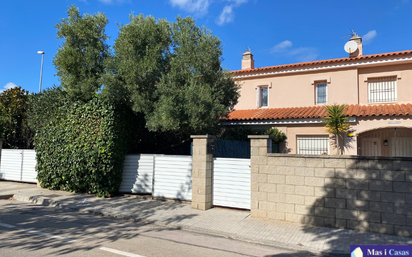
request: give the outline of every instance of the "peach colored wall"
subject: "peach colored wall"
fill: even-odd
[[[397,91],[398,103],[412,103],[412,64],[403,64],[401,65],[390,65],[374,67],[366,68],[359,69],[359,74],[360,104],[364,105],[368,104],[367,83],[367,77],[398,76],[397,85]]]
[[[315,105],[315,85],[312,84],[313,80],[324,80],[330,77],[330,83],[327,84],[327,100],[329,104],[337,103],[342,104],[357,104],[357,68],[317,72],[294,73],[274,75],[265,77],[245,78],[240,82],[241,86],[239,102],[234,109],[256,109],[256,87],[260,85],[271,85],[269,92],[269,108],[296,107],[311,106]]]
[[[269,108],[297,107],[310,106],[315,106],[315,85],[311,83],[317,79],[321,80],[330,78],[330,83],[327,84],[328,104],[338,103],[339,104],[356,104],[359,102],[362,106],[368,104],[367,87],[367,77],[397,76],[397,91],[398,103],[412,103],[412,63],[408,64],[402,64],[379,66],[364,68],[356,68],[333,70],[317,72],[309,72],[282,74],[260,77],[244,78],[241,82],[240,97],[235,109],[256,109],[256,87],[260,85],[271,85],[269,92]],[[358,89],[359,91],[359,100],[358,97]]]
[[[356,123],[351,123],[351,129],[354,133],[354,136],[349,138],[345,138],[346,143],[344,147],[344,155],[357,155],[357,136],[362,133],[368,131],[380,128],[390,128],[399,127],[412,128],[412,118],[386,117],[379,117],[379,119],[373,118],[358,118]],[[273,126],[271,127],[276,127],[287,135],[287,141],[285,147],[285,152],[293,154],[297,154],[296,145],[296,137],[303,135],[325,135],[329,134],[325,130],[325,126],[322,124],[304,124],[306,125]],[[336,148],[334,144],[334,135],[329,135],[331,139],[330,142],[330,154],[336,154]],[[389,122],[401,122],[396,124],[389,124]],[[340,141],[343,143],[343,140]]]

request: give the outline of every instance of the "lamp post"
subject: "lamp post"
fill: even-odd
[[[42,78],[43,68],[43,64],[44,56],[45,52],[41,51],[38,51],[37,53],[42,55],[41,67],[40,78],[39,89],[39,93],[41,92]]]

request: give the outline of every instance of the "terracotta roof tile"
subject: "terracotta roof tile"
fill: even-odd
[[[321,118],[326,116],[326,111],[324,106],[313,106],[311,107],[301,107],[279,108],[267,108],[243,110],[235,110],[229,113],[225,120],[239,121],[244,120],[270,120],[293,119],[302,119]],[[356,104],[354,105],[347,105],[344,110],[348,117],[361,117],[384,116],[401,116],[412,115],[412,104],[394,104],[372,105],[365,105],[361,106]]]
[[[298,67],[328,64],[333,63],[352,62],[367,59],[369,59],[387,57],[395,56],[412,54],[412,50],[406,50],[408,51],[403,51],[386,53],[367,55],[360,56],[356,57],[352,57],[332,59],[316,61],[308,62],[297,63],[281,65],[272,66],[250,69],[251,68],[242,70],[232,71],[232,73],[239,74],[244,73],[248,73],[266,71],[289,68]]]

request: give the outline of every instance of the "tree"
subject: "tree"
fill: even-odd
[[[193,19],[177,17],[177,23],[170,23],[165,20],[157,20],[152,17],[132,16],[129,24],[119,27],[119,36],[115,43],[114,49],[115,55],[112,60],[111,73],[105,81],[104,92],[119,92],[120,95],[126,91],[120,89],[125,88],[131,98],[133,109],[144,114],[149,131],[170,132],[177,133],[183,138],[188,138],[188,134],[199,133],[213,133],[218,125],[220,117],[224,117],[238,101],[238,86],[228,72],[221,67],[222,57],[222,50],[221,41],[207,29],[198,27]]]
[[[55,27],[57,30],[57,39],[64,39],[64,40],[53,60],[58,75],[61,82],[61,86],[65,88],[70,98],[77,100],[87,101],[91,99],[95,93],[101,89],[102,79],[101,79],[105,72],[105,61],[109,54],[109,48],[106,42],[109,38],[105,33],[105,27],[108,22],[108,20],[104,14],[98,13],[93,15],[85,14],[81,14],[74,4],[67,10],[68,18],[62,19]]]
[[[171,41],[170,23],[163,19],[156,20],[154,17],[150,16],[145,17],[141,14],[137,16],[131,15],[129,24],[119,26],[119,37],[115,40],[114,51],[114,55],[109,64],[110,76],[107,76],[105,81],[108,86],[104,88],[104,92],[107,98],[113,98],[113,94],[128,99],[124,94],[128,94],[133,103],[133,109],[137,112],[149,113],[153,111],[153,104],[156,100],[156,85],[165,72],[169,56]]]
[[[7,148],[21,148],[25,149],[33,147],[33,134],[28,126],[27,121],[27,114],[28,106],[29,92],[25,90],[20,87],[15,87],[1,92],[0,97],[0,129],[2,133],[0,136],[5,138],[4,146]]]
[[[326,111],[328,116],[323,118],[323,121],[326,125],[326,131],[335,135],[336,142],[337,154],[339,154],[339,134],[342,133],[347,132],[351,124],[347,123],[348,119],[344,110],[346,106],[345,104],[341,105],[334,104],[334,105],[329,106],[325,106]]]
[[[153,112],[147,114],[147,125],[149,129],[161,131],[172,131],[187,135],[193,133],[213,133],[219,122],[219,117],[225,117],[237,102],[238,96],[238,87],[227,71],[222,68],[222,47],[220,39],[213,35],[209,29],[197,27],[193,19],[177,17],[177,22],[172,25],[172,42],[173,50],[170,59],[170,70],[163,75],[157,86],[159,100],[155,102]]]

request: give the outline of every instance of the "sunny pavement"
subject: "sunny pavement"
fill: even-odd
[[[122,219],[139,221],[196,232],[220,236],[262,244],[283,247],[295,250],[329,253],[349,253],[350,245],[371,244],[377,245],[382,244],[392,245],[397,244],[412,244],[412,239],[395,236],[348,230],[309,226],[292,223],[252,218],[250,212],[218,208],[202,211],[192,209],[190,204],[155,200],[145,198],[118,196],[111,198],[99,198],[86,194],[78,194],[60,191],[55,191],[39,188],[33,184],[0,181],[0,196],[14,195],[16,200],[70,209],[82,212]]]

